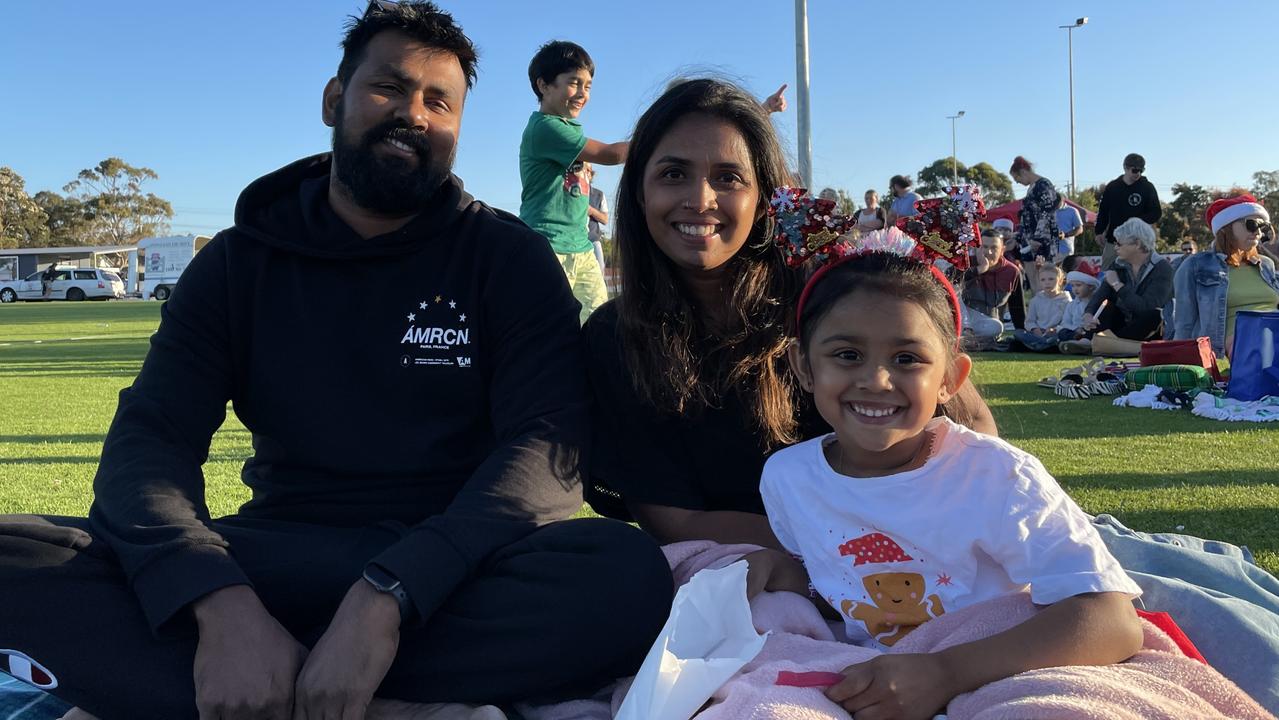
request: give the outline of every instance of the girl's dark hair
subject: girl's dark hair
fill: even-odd
[[[920,306],[931,320],[945,349],[948,366],[958,352],[958,340],[955,327],[955,311],[947,291],[928,266],[918,261],[885,252],[873,252],[846,260],[829,270],[810,291],[799,318],[801,343],[800,350],[805,356],[820,322],[840,300],[856,292],[876,293],[913,302]],[[938,414],[946,415],[956,422],[970,427],[975,423],[965,408],[963,417],[951,412],[943,405],[939,405]]]
[[[1024,171],[1033,171],[1033,164],[1021,155],[1015,157],[1010,169],[1010,174],[1018,173]]]
[[[771,446],[796,442],[798,390],[786,367],[785,352],[789,342],[788,311],[797,290],[795,273],[787,268],[771,242],[773,222],[765,212],[773,187],[789,184],[786,161],[766,112],[755,97],[728,82],[711,79],[693,79],[675,83],[639,118],[620,180],[616,213],[616,231],[624,289],[618,301],[620,341],[639,397],[663,412],[682,414],[718,406],[728,394],[736,392]],[[703,114],[731,124],[740,133],[750,153],[759,215],[744,246],[725,266],[722,285],[727,320],[716,322],[713,308],[695,308],[671,260],[658,248],[648,229],[644,208],[644,171],[658,144],[677,122],[692,114]]]
[[[371,3],[361,18],[350,18],[346,25],[346,32],[341,44],[343,54],[337,73],[340,84],[345,87],[358,66],[363,60],[368,45],[376,35],[389,30],[398,31],[427,46],[454,55],[457,59],[465,76],[468,89],[472,88],[476,79],[477,51],[470,39],[456,23],[451,15],[430,2],[404,0],[397,3]]]
[[[894,175],[890,180],[890,188],[900,188],[905,189],[909,188],[913,185],[913,181],[909,175]]]
[[[551,85],[560,74],[580,69],[585,69],[592,78],[595,72],[595,65],[589,53],[579,45],[569,41],[555,40],[546,43],[540,47],[530,62],[528,72],[531,88],[540,102],[542,95],[537,83],[539,79]]]

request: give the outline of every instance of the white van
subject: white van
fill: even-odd
[[[37,270],[22,279],[0,282],[0,303],[10,303],[20,300],[62,300],[79,301],[89,299],[100,300],[124,298],[125,292],[124,283],[114,270],[107,268],[82,268],[66,265],[57,265],[55,271],[49,295],[45,296],[43,286],[44,269]]]
[[[211,238],[204,236],[182,236],[146,238],[138,243],[138,257],[142,272],[141,294],[143,298],[168,299],[173,292],[178,280],[196,252],[203,248]]]

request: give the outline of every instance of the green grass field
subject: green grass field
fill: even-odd
[[[1033,384],[1071,362],[1069,358],[1010,354],[979,356],[974,373],[1007,439],[1037,455],[1087,512],[1111,513],[1136,530],[1181,532],[1250,546],[1265,569],[1279,573],[1279,427],[1212,422],[1183,413],[1115,408],[1108,397],[1068,402]],[[83,515],[91,501],[91,485],[103,438],[114,411],[118,391],[130,384],[147,351],[147,339],[158,323],[160,303],[151,302],[21,304],[0,306],[0,513],[25,512]],[[248,495],[238,479],[241,462],[252,450],[248,432],[231,413],[214,439],[206,472],[209,504],[215,516],[232,512]]]

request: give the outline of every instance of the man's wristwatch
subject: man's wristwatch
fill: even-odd
[[[413,611],[413,606],[399,579],[380,566],[371,563],[365,566],[362,577],[367,582],[377,591],[392,596],[397,602],[400,612],[401,622],[407,624]]]

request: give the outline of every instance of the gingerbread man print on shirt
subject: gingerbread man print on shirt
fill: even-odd
[[[885,571],[862,575],[862,583],[871,602],[867,603],[844,599],[840,605],[841,612],[848,617],[864,624],[869,635],[885,646],[892,646],[920,625],[945,613],[940,596],[936,594],[925,595],[927,589],[924,575],[911,571],[910,562],[915,560],[903,550],[897,542],[882,533],[874,532],[848,541],[838,547],[841,557],[853,556],[855,567],[870,564],[882,564]]]

